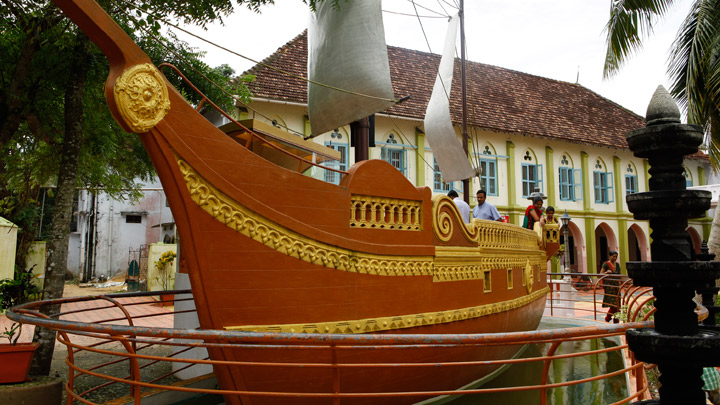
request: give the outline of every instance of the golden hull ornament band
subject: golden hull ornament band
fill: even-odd
[[[114,98],[120,114],[126,125],[135,133],[144,133],[153,128],[159,121],[163,119],[170,109],[170,102],[168,96],[168,91],[162,75],[155,66],[149,63],[135,65],[124,71],[122,75],[117,78],[114,89]]]

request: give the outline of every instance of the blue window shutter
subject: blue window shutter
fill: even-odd
[[[609,172],[607,173],[606,173],[607,195],[608,195],[607,202],[610,203],[614,202],[614,179],[613,172]]]

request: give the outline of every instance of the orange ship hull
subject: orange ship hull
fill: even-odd
[[[547,256],[536,233],[513,225],[487,221],[464,225],[454,204],[445,196],[432,197],[429,188],[416,188],[396,169],[384,161],[366,161],[354,165],[338,186],[313,179],[265,160],[223,133],[198,114],[156,70],[138,47],[90,0],[54,0],[102,49],[112,63],[106,93],[111,111],[123,127],[139,134],[157,170],[175,219],[180,239],[179,269],[189,275],[200,324],[202,329],[320,333],[373,333],[452,334],[510,332],[536,329],[543,312],[547,287],[545,272]],[[391,363],[396,360],[423,362],[504,359],[514,356],[519,347],[467,347],[439,354],[431,349],[381,349],[368,353],[349,349],[336,352],[281,348],[273,350],[217,349],[209,351],[214,360],[306,362],[315,358],[337,355],[337,362]],[[342,392],[414,391],[459,388],[492,372],[495,366],[471,366],[443,370],[403,368],[381,375],[372,370],[341,369],[339,382]],[[291,392],[334,392],[332,369],[254,368],[216,366],[215,372],[223,389],[271,391],[279,385]],[[137,107],[138,94],[147,95],[153,105]],[[150,110],[156,116],[133,118],[133,112]],[[283,401],[244,397],[242,403]],[[419,398],[397,398],[391,403],[412,402]],[[226,397],[226,403],[240,403],[240,398]]]

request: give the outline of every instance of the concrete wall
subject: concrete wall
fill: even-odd
[[[0,217],[0,280],[5,279],[13,279],[17,240],[17,226],[4,218]]]
[[[114,199],[101,191],[94,198],[88,191],[81,191],[78,203],[78,225],[77,232],[71,234],[68,255],[68,269],[76,275],[80,275],[87,261],[94,262],[94,272],[96,277],[105,276],[109,278],[116,274],[122,274],[127,271],[130,250],[137,250],[140,246],[162,241],[163,237],[162,223],[175,223],[170,209],[167,205],[165,195],[158,180],[141,187],[142,197],[136,201],[128,199]],[[128,222],[128,215],[141,217],[140,223]],[[93,255],[93,245],[96,249]]]
[[[33,273],[36,277],[33,282],[39,287],[42,288],[44,282],[46,266],[46,256],[47,252],[46,241],[35,241],[30,246],[26,260],[26,270],[34,267]]]

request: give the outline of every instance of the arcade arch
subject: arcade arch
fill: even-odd
[[[692,243],[692,247],[695,254],[699,254],[702,241],[702,239],[700,235],[696,229],[692,227],[687,227],[687,231],[690,237]]]
[[[573,273],[587,273],[585,243],[580,229],[574,222],[570,222],[568,226],[568,230],[570,265],[570,271]],[[565,245],[564,236],[564,227],[561,227],[560,232],[560,243]]]
[[[603,262],[607,261],[609,252],[618,250],[617,238],[612,228],[606,223],[602,221],[595,229],[595,246],[594,246],[596,255],[594,272],[599,272]]]
[[[627,230],[628,252],[628,261],[649,261],[648,253],[649,249],[648,240],[645,234],[640,226],[636,224],[632,224]]]

